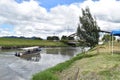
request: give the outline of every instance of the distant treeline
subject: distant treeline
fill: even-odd
[[[19,36],[21,37],[13,36],[5,36],[0,38],[12,38],[25,39],[33,39],[34,40],[35,39],[40,40],[44,40],[42,38],[38,37],[29,37]]]
[[[66,36],[63,35],[60,39],[58,36],[49,36],[48,35],[47,40],[74,40],[74,37]]]
[[[45,39],[48,40],[74,40],[74,37],[66,36],[63,35],[60,39],[59,36],[49,36]],[[26,39],[39,40],[45,40],[39,37],[29,37],[19,36],[21,37],[13,36],[5,36],[0,38],[15,38],[22,39]]]

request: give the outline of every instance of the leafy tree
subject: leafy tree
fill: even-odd
[[[61,37],[61,42],[62,42],[66,44],[68,43],[68,37],[64,35]]]
[[[47,40],[53,40],[51,36],[49,36],[48,35]]]
[[[55,40],[59,40],[59,37],[57,36],[53,36],[52,39]]]
[[[108,34],[105,34],[102,39],[102,40],[106,42],[111,41],[112,41],[112,36]],[[115,37],[113,35],[113,40],[115,40]]]
[[[40,40],[44,40],[42,38],[38,37],[32,37],[31,39]]]
[[[68,40],[68,37],[63,35],[61,38],[61,40]]]
[[[84,10],[82,8],[82,15],[83,16],[79,17],[80,24],[78,24],[77,33],[77,35],[80,40],[80,42],[81,40],[84,46],[93,47],[97,44],[98,44],[99,38],[99,32],[100,28],[98,26],[96,21],[92,16],[88,7]]]
[[[72,37],[68,36],[68,40],[74,40],[74,37]]]
[[[57,36],[49,36],[48,35],[47,40],[59,40],[59,37]]]

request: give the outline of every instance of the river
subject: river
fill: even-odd
[[[5,51],[1,50],[0,53],[0,80],[29,80],[33,77],[31,76],[36,73],[51,67],[56,65],[57,64],[65,61],[70,59],[72,57],[81,52],[81,51],[80,47],[56,47],[54,48],[42,48],[41,47],[42,51],[40,51],[40,54],[24,57],[21,58],[19,57],[14,56],[15,52],[17,52],[17,50],[3,50]]]

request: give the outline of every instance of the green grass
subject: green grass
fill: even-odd
[[[33,80],[58,80],[58,79],[52,72],[48,71],[43,71],[45,72],[42,72],[36,75],[34,75]]]
[[[115,54],[111,56],[107,55],[104,56],[104,57],[106,61],[106,68],[102,69],[104,70],[99,71],[98,76],[99,74],[102,78],[102,80],[119,80],[120,78],[120,55],[119,54]],[[102,65],[102,64],[101,63],[101,65]]]
[[[10,47],[14,46],[12,47],[16,46],[20,47],[29,46],[35,46],[48,47],[54,47],[63,46],[67,46],[67,45],[61,42],[57,42],[44,40],[36,40],[28,39],[24,39],[10,38],[0,38],[0,46],[6,47]]]
[[[59,75],[59,80],[67,80],[63,75],[63,74],[66,75],[71,78],[72,76],[73,78],[76,73],[76,70],[79,68],[80,69],[79,74],[78,80],[119,80],[120,78],[120,54],[112,54],[114,55],[108,54],[98,54],[98,55],[87,58],[83,58],[80,60],[75,61],[70,67],[66,69],[62,72]],[[72,78],[71,80],[73,80]]]
[[[90,55],[84,54],[78,54],[77,56],[65,62],[59,64],[54,67],[48,69],[44,71],[38,73],[34,75],[33,76],[32,80],[59,80],[58,76],[55,74],[61,72],[67,68],[74,62],[77,60],[84,58],[86,58],[91,57],[96,55],[91,54],[93,55],[88,54]]]
[[[71,59],[65,62],[59,64],[54,67],[48,69],[44,71],[37,73],[34,75],[33,76],[32,80],[66,80],[70,79],[71,80],[75,80],[75,75],[78,70],[79,69],[80,69],[78,75],[78,80],[119,80],[120,78],[120,52],[116,54],[115,52],[113,55],[110,53],[109,52],[106,47],[109,47],[105,44],[105,45],[100,46],[105,48],[101,48],[100,50],[105,49],[108,51],[102,52],[101,52],[98,54],[96,53],[97,51],[95,48],[87,52],[87,54],[79,54],[75,57],[74,57]],[[118,43],[117,46],[119,46]]]

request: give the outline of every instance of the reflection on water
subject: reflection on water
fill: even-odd
[[[20,57],[20,58],[24,59],[28,61],[33,61],[38,62],[40,59],[41,58],[40,53],[34,53],[32,54],[27,54]]]
[[[54,48],[40,48],[43,50],[39,52],[41,53],[35,54],[27,55],[20,57],[22,58],[18,57],[14,56],[14,55],[16,51],[17,50],[7,51],[0,51],[0,72],[3,72],[0,75],[0,80],[30,80],[33,74],[34,74],[41,71],[53,66],[54,66],[59,63],[63,62],[69,59],[82,51],[81,50],[79,47],[58,47]]]
[[[23,54],[20,58],[24,59],[28,61],[32,61],[39,62],[40,58],[41,58],[41,54],[44,55],[50,55],[48,56],[47,56],[49,60],[51,54],[53,56],[57,55],[55,56],[58,56],[59,59],[60,56],[65,57],[65,56],[70,57],[74,56],[77,50],[78,49],[76,49],[72,47],[65,47],[67,48],[61,47],[57,47],[55,48],[42,48],[42,51],[38,53],[28,54],[24,55]],[[64,59],[63,58],[63,60],[64,60]]]
[[[39,62],[39,61],[41,58],[41,54],[45,56],[45,55],[49,55],[47,56],[49,60],[50,56],[50,55],[55,56],[55,55],[59,57],[58,58],[61,56],[66,57],[64,56],[70,57],[74,56],[78,49],[76,49],[72,47],[65,47],[67,48],[61,47],[63,48],[59,47],[55,47],[57,48],[42,48],[42,51],[38,53],[28,54],[21,56],[20,58],[24,59],[28,61],[32,61]],[[43,58],[43,57],[42,56],[42,58]]]
[[[76,51],[78,50],[72,47],[68,47],[66,48],[53,48],[55,49],[51,48],[46,48],[46,54],[54,54],[58,55],[59,54],[64,56],[65,55],[69,56],[70,57],[74,56]]]

